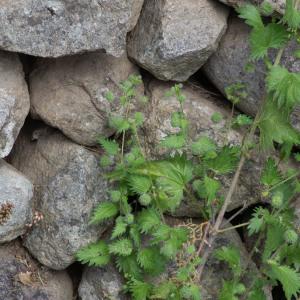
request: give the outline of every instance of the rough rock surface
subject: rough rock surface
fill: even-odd
[[[225,88],[230,85],[239,82],[246,84],[246,89],[248,94],[247,99],[243,100],[237,105],[242,111],[251,115],[255,115],[264,92],[264,73],[265,69],[262,62],[258,62],[256,65],[256,71],[251,73],[245,71],[245,66],[249,59],[250,51],[250,47],[248,42],[250,30],[250,27],[241,20],[236,17],[230,19],[228,26],[228,29],[221,41],[218,50],[211,57],[205,65],[204,70],[206,74],[212,82],[221,92],[225,94]],[[290,43],[288,47],[286,48],[281,61],[290,71],[296,72],[300,72],[300,60],[293,57],[292,54],[297,48],[296,43]],[[293,122],[296,127],[300,128],[300,109],[298,108],[293,115]]]
[[[107,182],[103,177],[96,155],[83,147],[71,142],[60,133],[47,127],[39,131],[35,131],[33,135],[22,133],[16,144],[15,150],[12,156],[12,163],[29,177],[36,186],[34,198],[36,203],[36,210],[42,213],[44,218],[38,225],[33,227],[30,233],[26,236],[25,245],[31,253],[35,257],[43,264],[53,269],[64,269],[74,262],[74,254],[81,248],[92,242],[95,242],[108,226],[104,224],[97,226],[89,225],[90,216],[97,203],[106,200]]]
[[[243,0],[218,0],[225,4],[231,6],[235,7],[243,5],[247,3],[250,3],[256,5],[260,4],[264,2],[271,4],[273,8],[276,12],[283,13],[284,13],[285,8],[285,4],[286,0],[249,0],[251,1]]]
[[[184,111],[188,117],[190,126],[190,136],[194,140],[201,136],[208,136],[222,145],[226,140],[226,135],[224,131],[226,118],[230,113],[230,109],[213,97],[196,87],[185,85],[183,89],[183,94],[187,97],[183,107]],[[172,83],[166,83],[153,80],[148,84],[147,89],[150,101],[149,110],[146,114],[147,117],[144,136],[146,143],[149,147],[149,152],[154,156],[158,156],[163,153],[158,150],[157,144],[169,133],[175,133],[176,129],[172,128],[170,121],[172,113],[180,109],[178,101],[173,97],[165,97],[166,92],[172,87]],[[248,204],[260,201],[259,176],[262,169],[261,161],[261,157],[254,155],[252,159],[247,162],[243,170],[239,185],[232,202],[227,211],[229,211],[243,205],[244,201]],[[201,201],[195,203],[185,198],[180,207],[176,210],[175,215],[180,216],[199,217],[200,213]],[[242,139],[242,133],[235,130],[230,130],[227,137],[230,144],[239,144]],[[225,118],[219,123],[215,123],[210,119],[214,112],[220,112]],[[224,192],[229,188],[231,181],[231,176],[222,177]]]
[[[124,282],[120,274],[113,265],[109,265],[103,268],[87,267],[84,272],[82,279],[80,283],[78,293],[81,300],[103,300],[107,299],[122,300],[129,299],[122,293],[122,289]]]
[[[226,29],[226,22],[228,14],[228,9],[224,6],[216,2],[208,0],[189,0],[185,1],[175,0],[154,1],[148,0],[145,3],[140,17],[136,27],[129,35],[128,44],[128,54],[132,58],[141,66],[152,73],[156,77],[163,80],[169,80],[184,81],[201,67],[216,49],[219,41]]]
[[[0,245],[0,299],[11,300],[73,300],[73,291],[71,279],[65,271],[54,272],[42,267],[32,259],[28,253],[22,248],[18,242],[13,242],[8,244]]]
[[[3,160],[0,160],[0,243],[8,242],[25,233],[26,229],[26,225],[31,223],[32,217],[32,209],[33,187],[31,183],[26,177]]]
[[[112,1],[102,0],[16,0],[14,1],[1,1],[0,14],[1,23],[0,32],[0,48],[5,50],[24,53],[36,56],[49,57],[55,57],[89,51],[104,49],[109,53],[115,56],[119,56],[124,52],[127,32],[132,30],[138,18],[144,0],[129,0],[127,1],[119,0]]]
[[[23,72],[21,63],[17,54],[0,51],[0,158],[6,157],[10,152],[17,136],[24,123],[25,119],[28,114],[30,104],[28,91]]]
[[[107,123],[107,118],[109,113],[120,110],[120,107],[117,101],[109,102],[105,97],[108,91],[113,92],[115,96],[121,95],[118,86],[121,81],[125,80],[132,74],[138,74],[137,68],[125,57],[115,58],[104,53],[88,53],[90,54],[79,55],[54,59],[42,59],[37,63],[36,68],[31,75],[30,79],[31,101],[31,109],[32,115],[36,118],[40,118],[50,125],[58,128],[66,135],[73,140],[81,144],[92,145],[96,143],[100,135],[110,135],[112,132]]]

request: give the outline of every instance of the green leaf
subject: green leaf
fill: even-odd
[[[177,290],[177,286],[173,282],[169,281],[165,281],[154,287],[151,297],[151,299],[169,299],[169,297],[173,292]]]
[[[130,127],[130,125],[128,121],[122,117],[120,116],[111,116],[109,120],[109,125],[117,131],[117,133],[121,133],[129,129]]]
[[[256,60],[265,57],[267,54],[269,49],[278,49],[283,47],[287,42],[289,38],[289,34],[285,29],[283,25],[273,23],[269,23],[266,27],[261,27],[252,31],[250,37],[251,57]]]
[[[250,218],[250,223],[248,226],[248,230],[249,236],[259,232],[263,227],[263,226],[265,223],[264,217],[269,213],[266,209],[259,207],[257,208],[256,208],[254,213],[253,214],[251,220]]]
[[[252,118],[248,116],[243,114],[239,114],[233,121],[233,125],[240,126],[244,126],[251,125],[253,122]]]
[[[188,284],[190,285],[186,285],[181,288],[180,293],[183,299],[196,300],[200,300],[202,299],[200,291],[200,287],[198,285],[194,284]]]
[[[213,159],[209,160],[206,161],[207,167],[213,171],[218,174],[226,174],[231,172],[235,170],[236,167],[239,160],[240,154],[240,147],[236,146],[226,146],[222,148],[217,152],[217,156]]]
[[[281,224],[276,223],[274,224],[269,224],[267,225],[266,238],[264,249],[262,257],[263,261],[266,261],[272,254],[275,251],[279,248],[284,241],[284,234],[285,230],[281,225]]]
[[[229,267],[233,270],[234,274],[238,274],[237,275],[241,274],[242,268],[241,270],[240,254],[239,250],[237,248],[233,247],[227,247],[223,246],[222,248],[216,250],[215,253],[216,258],[227,263],[228,263]]]
[[[145,271],[153,276],[156,276],[165,271],[165,269],[166,261],[164,257],[160,255],[160,251],[158,247],[153,246],[151,247],[144,248],[139,251],[137,255],[137,260],[139,264]]]
[[[116,261],[117,267],[120,272],[123,272],[123,274],[128,275],[130,274],[131,277],[135,279],[142,280],[142,271],[137,262],[135,253],[130,254],[132,255],[126,256],[118,256],[116,257]]]
[[[299,133],[294,129],[290,123],[289,118],[285,115],[283,111],[279,109],[276,105],[270,101],[268,101],[264,109],[259,122],[258,126],[260,130],[260,144],[263,149],[269,149],[274,147],[273,143],[276,142],[280,144],[286,143],[297,144],[299,143]]]
[[[261,179],[261,183],[267,186],[273,186],[279,183],[282,179],[280,172],[274,159],[269,157],[262,172]]]
[[[171,123],[172,127],[177,128],[186,129],[188,126],[188,121],[183,113],[179,112],[173,112],[171,116]]]
[[[298,273],[293,269],[288,266],[284,265],[278,265],[275,261],[269,260],[268,262],[271,270],[267,273],[273,277],[271,278],[278,280],[282,285],[285,295],[288,300],[291,300],[293,296],[296,297],[298,292],[299,294],[300,290],[300,274]]]
[[[98,205],[98,206],[94,211],[91,219],[90,224],[95,224],[100,223],[104,221],[114,217],[118,214],[119,210],[118,206],[114,203],[110,202],[103,202]]]
[[[261,5],[260,7],[261,11],[264,16],[269,16],[274,12],[274,8],[273,7],[269,2],[265,0]]]
[[[144,282],[134,279],[130,284],[130,285],[129,289],[132,295],[134,300],[147,300],[152,288],[152,286],[148,283]]]
[[[264,26],[259,10],[253,5],[248,4],[250,5],[245,5],[237,9],[240,18],[245,19],[245,23],[257,29],[261,28],[265,27]]]
[[[134,116],[136,126],[139,127],[143,125],[144,121],[145,118],[143,113],[139,112],[136,112]]]
[[[127,226],[128,225],[125,221],[123,217],[119,217],[116,219],[116,223],[114,228],[112,232],[111,238],[113,239],[122,235],[126,232]]]
[[[104,168],[112,165],[113,162],[110,157],[106,155],[102,155],[100,159],[100,166],[104,167]]]
[[[186,141],[185,140],[185,136],[181,134],[172,134],[164,138],[160,143],[161,146],[166,148],[173,149],[179,149],[183,147],[184,147]]]
[[[133,250],[133,246],[131,240],[124,238],[123,238],[113,242],[109,245],[109,251],[111,254],[115,254],[121,256],[130,256]]]
[[[100,138],[99,141],[100,145],[103,147],[107,154],[113,156],[117,154],[118,154],[119,150],[119,146],[115,141],[106,139],[107,138]]]
[[[211,116],[211,120],[215,123],[220,123],[223,119],[223,115],[221,113],[217,112],[216,112]]]
[[[134,175],[130,175],[128,179],[128,183],[131,190],[135,193],[140,195],[145,194],[148,192],[151,187],[152,183],[151,179],[145,176]]]
[[[290,28],[295,29],[299,29],[300,25],[300,13],[295,7],[295,1],[293,0],[286,0],[285,15],[284,13],[283,20]]]
[[[207,152],[216,151],[216,146],[213,140],[205,136],[203,136],[191,145],[191,149],[194,155],[205,155]]]
[[[160,217],[156,210],[152,209],[154,208],[148,208],[150,209],[145,209],[140,212],[137,217],[137,220],[139,228],[142,233],[148,233],[159,225],[160,225],[161,221]]]
[[[110,91],[109,91],[105,94],[105,98],[110,102],[113,102],[115,98],[113,93]]]
[[[81,262],[90,266],[103,266],[109,263],[110,261],[110,255],[108,249],[108,247],[104,241],[99,241],[99,242],[92,244],[89,245],[83,248],[77,252],[76,256],[77,260]]]
[[[239,300],[238,295],[242,295],[245,291],[246,289],[244,285],[240,283],[237,283],[233,281],[223,281],[223,285],[222,289],[218,298],[218,300]]]
[[[289,72],[286,68],[279,66],[273,66],[270,71],[266,79],[267,87],[269,93],[273,93],[273,97],[277,102],[279,107],[285,106],[291,110],[295,105],[300,103],[300,73],[295,73]]]
[[[204,181],[204,185],[206,197],[208,201],[208,205],[209,204],[214,200],[217,198],[217,192],[219,191],[220,187],[220,183],[216,180],[207,176],[205,176]]]

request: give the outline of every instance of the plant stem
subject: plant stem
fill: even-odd
[[[218,233],[226,232],[227,231],[242,227],[246,226],[250,224],[251,223],[247,222],[245,223],[239,224],[235,226],[228,227],[228,228],[220,229],[219,228]]]

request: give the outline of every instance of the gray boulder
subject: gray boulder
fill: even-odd
[[[163,80],[169,80],[184,81],[201,67],[216,49],[219,41],[226,29],[226,22],[228,14],[228,9],[220,4],[209,0],[189,0],[185,1],[173,0],[158,1],[146,0],[140,17],[136,27],[130,34],[128,40],[128,55],[142,67],[150,72],[156,77]]]
[[[33,186],[29,180],[25,176],[8,164],[3,160],[0,160],[0,243],[8,242],[25,233],[27,229],[26,225],[31,223],[32,219],[32,210]]]
[[[1,3],[0,12],[1,25],[0,32],[0,48],[5,50],[24,53],[36,56],[47,57],[55,57],[102,49],[115,56],[120,56],[125,51],[126,38],[127,32],[131,31],[136,23],[144,0],[129,0],[127,1],[119,0],[112,1],[102,0],[17,0],[12,3],[6,1]]]
[[[184,85],[183,92],[186,98],[183,108],[189,120],[190,130],[190,136],[194,140],[201,136],[207,136],[216,141],[219,145],[223,145],[226,141],[232,145],[240,144],[244,134],[240,131],[235,130],[225,131],[225,120],[230,116],[230,108],[224,105],[222,101],[219,101],[200,88],[192,86]],[[166,83],[153,80],[147,85],[147,92],[149,96],[149,111],[145,114],[147,117],[145,125],[145,143],[148,147],[148,152],[154,157],[160,157],[164,152],[158,148],[158,143],[169,133],[176,133],[177,129],[172,128],[170,121],[172,113],[178,111],[180,108],[179,104],[175,97],[166,97],[165,94],[172,87],[172,83]],[[228,211],[247,204],[255,203],[261,200],[260,192],[259,177],[262,170],[262,158],[258,155],[253,155],[247,162],[243,170],[238,187],[234,195],[232,202],[228,207]],[[202,200],[195,202],[185,198],[174,214],[178,216],[199,217],[202,204]],[[223,187],[222,194],[226,193],[231,183],[232,175],[222,177]],[[224,118],[220,123],[215,123],[210,119],[215,112],[221,113]]]
[[[83,274],[82,279],[79,286],[78,294],[81,300],[103,300],[107,299],[118,300],[122,300],[129,299],[122,293],[124,281],[121,275],[113,265],[109,265],[102,268],[90,267],[86,267]]]
[[[0,51],[0,158],[6,157],[10,152],[20,130],[24,123],[25,119],[28,114],[30,104],[28,91],[23,72],[21,63],[17,54]]]
[[[19,242],[16,241],[8,244],[0,245],[0,299],[11,300],[30,300],[34,299],[39,300],[73,300],[73,291],[72,282],[66,271],[59,271],[57,272],[51,271],[41,266],[35,261],[30,256],[21,246]]]
[[[285,4],[286,0],[249,0],[251,1],[243,0],[218,0],[225,4],[233,7],[237,7],[249,3],[256,5],[260,4],[264,2],[271,4],[271,5],[276,12],[283,14],[285,10]]]
[[[225,88],[230,85],[238,82],[246,84],[247,98],[238,103],[237,107],[247,114],[255,115],[264,93],[265,85],[264,86],[265,70],[264,65],[261,61],[257,63],[255,72],[250,73],[245,71],[245,66],[249,60],[250,50],[249,39],[250,27],[237,17],[233,17],[229,20],[228,29],[221,41],[218,50],[213,54],[205,65],[203,69],[205,73],[216,87],[225,95]],[[296,72],[300,72],[300,60],[293,57],[293,53],[297,48],[297,44],[292,42],[291,42],[285,50],[282,59],[282,63],[291,71]],[[298,107],[293,114],[293,122],[296,127],[300,128],[300,110]]]
[[[31,113],[34,118],[40,118],[51,126],[59,128],[63,133],[73,140],[80,144],[89,145],[93,145],[97,143],[97,139],[102,135],[107,136],[112,134],[112,130],[108,126],[107,118],[110,113],[119,112],[121,109],[118,101],[110,102],[105,97],[108,91],[113,92],[116,97],[120,95],[119,83],[125,80],[132,74],[138,74],[138,70],[126,57],[116,58],[104,53],[88,53],[90,54],[79,55],[54,59],[40,59],[30,77],[31,105]],[[139,92],[143,95],[143,87]]]
[[[92,242],[96,241],[107,228],[105,224],[95,226],[89,224],[90,217],[93,210],[98,203],[105,200],[108,187],[107,181],[103,177],[103,172],[99,166],[98,158],[96,154],[70,141],[57,131],[48,128],[44,128],[39,131],[23,133],[18,140],[12,158],[13,165],[29,177],[36,187],[34,198],[36,210],[43,214],[43,220],[33,227],[26,237],[24,243],[32,255],[45,265],[53,269],[64,269],[75,261],[75,254],[78,250]]]

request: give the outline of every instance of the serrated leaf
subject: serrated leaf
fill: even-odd
[[[119,210],[118,206],[114,203],[110,202],[103,202],[98,205],[98,206],[94,211],[92,217],[90,221],[90,224],[95,224],[100,223],[104,221],[114,217],[118,214]]]
[[[263,227],[263,226],[265,223],[264,217],[268,214],[268,212],[267,210],[260,207],[258,208],[257,208],[253,214],[251,220],[250,218],[250,223],[247,228],[248,230],[249,236],[259,232]]]
[[[218,174],[224,174],[229,173],[235,170],[236,167],[239,160],[240,154],[240,148],[236,146],[225,146],[218,151],[216,157],[212,159],[206,161],[207,167],[213,171]]]
[[[208,137],[204,136],[203,136],[191,145],[191,149],[194,155],[205,155],[207,152],[216,151],[216,146],[213,140]]]
[[[182,287],[180,291],[181,296],[183,299],[192,300],[199,300],[203,299],[201,297],[200,288],[198,285],[194,284],[190,284]]]
[[[130,285],[129,289],[132,295],[134,300],[147,300],[152,288],[152,286],[148,283],[141,281],[136,280],[132,280],[132,281],[130,284]]]
[[[185,144],[185,136],[181,134],[172,134],[164,138],[160,143],[161,146],[166,148],[173,149],[178,149],[182,148]]]
[[[218,300],[239,300],[238,296],[244,293],[246,289],[244,285],[240,283],[237,283],[233,281],[223,281],[223,285],[222,289],[218,298]]]
[[[285,11],[283,18],[283,20],[290,28],[295,29],[299,29],[300,25],[300,13],[295,7],[295,1],[293,0],[286,0],[286,4]]]
[[[273,98],[277,101],[279,107],[285,106],[291,110],[296,104],[300,103],[300,73],[294,73],[290,72],[285,68],[281,66],[273,66],[270,70],[266,79],[267,86],[268,92],[273,94]]]
[[[128,121],[122,117],[120,116],[111,116],[109,120],[109,125],[117,131],[117,133],[121,133],[129,129],[130,127],[130,125]]]
[[[234,274],[238,275],[240,274],[242,270],[241,268],[240,253],[238,249],[234,247],[227,247],[223,246],[215,251],[215,255],[218,260],[225,261],[227,264],[228,262],[229,267],[233,270]]]
[[[261,179],[261,183],[267,186],[272,186],[278,184],[281,180],[282,178],[280,172],[274,159],[270,158],[269,157],[262,172]]]
[[[118,217],[116,221],[115,226],[113,229],[112,233],[111,238],[114,239],[122,235],[126,232],[127,226],[128,225],[125,221],[123,217]]]
[[[296,297],[298,292],[299,294],[300,290],[300,274],[298,273],[293,269],[288,266],[284,265],[278,265],[275,261],[269,260],[268,263],[270,267],[271,271],[267,274],[272,276],[272,278],[277,280],[281,283],[286,296],[287,300],[291,300],[293,296]]]
[[[279,110],[277,106],[269,100],[266,105],[261,116],[258,126],[260,130],[260,144],[263,149],[269,149],[274,147],[274,142],[281,144],[285,143],[298,144],[300,140],[299,139],[299,133],[292,126],[287,115],[285,115],[283,110]]]
[[[107,138],[100,138],[99,141],[100,144],[104,149],[108,155],[112,155],[113,156],[117,154],[119,150],[119,146],[115,141],[106,139]]]
[[[152,184],[152,182],[150,178],[145,176],[134,175],[130,175],[128,179],[128,183],[131,190],[135,193],[140,195],[145,194],[148,192]]]
[[[205,176],[204,181],[204,185],[206,197],[208,201],[208,204],[212,204],[210,203],[217,198],[217,192],[219,191],[220,187],[220,183],[216,180],[207,176]]]
[[[89,245],[83,248],[76,253],[76,256],[77,260],[81,262],[90,266],[103,266],[109,263],[110,259],[110,255],[108,249],[108,247],[104,241],[99,241],[99,242],[92,244]]]
[[[238,14],[239,12],[239,17],[245,20],[245,23],[253,27],[258,29],[264,27],[264,26],[259,10],[253,5],[248,4],[250,5],[245,5],[237,9]]]
[[[250,37],[251,57],[256,60],[265,57],[267,54],[269,49],[277,49],[281,48],[286,44],[289,39],[289,34],[281,24],[270,23],[266,26],[258,29],[256,28],[251,32]]]
[[[159,225],[160,225],[161,221],[160,217],[157,211],[152,208],[148,208],[150,209],[145,209],[140,212],[137,217],[137,220],[139,228],[142,233],[148,233]]]
[[[109,252],[112,254],[114,254],[122,256],[130,256],[133,250],[133,246],[131,240],[124,238],[123,238],[113,242],[109,245]]]
[[[130,274],[131,277],[135,279],[142,280],[142,270],[139,266],[136,260],[136,254],[134,253],[128,256],[117,256],[116,259],[116,263],[118,270],[124,274]]]

